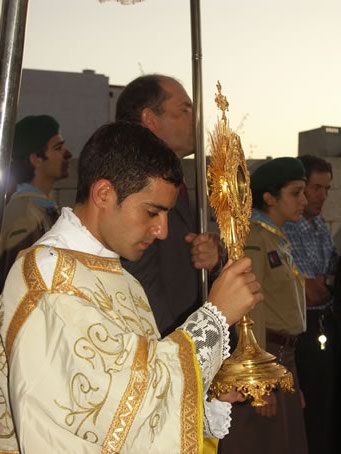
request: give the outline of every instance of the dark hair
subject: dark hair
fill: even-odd
[[[161,82],[167,80],[177,82],[175,79],[167,76],[157,74],[140,76],[128,84],[124,89],[117,100],[116,113],[116,121],[126,121],[140,123],[142,111],[146,108],[150,108],[155,113],[159,115],[163,112],[162,104],[169,96],[167,92],[161,87]]]
[[[33,179],[35,174],[35,170],[30,160],[30,155],[20,158],[13,158],[11,164],[11,168],[10,172],[16,183],[16,184],[25,183],[30,183]],[[47,143],[41,150],[32,154],[36,154],[39,157],[43,158],[45,160],[47,159],[46,152],[48,147]]]
[[[268,207],[263,198],[264,193],[268,192],[269,193],[274,197],[278,198],[280,196],[280,192],[282,188],[289,184],[292,181],[287,181],[287,182],[272,186],[260,191],[253,191],[252,194],[252,204],[253,208],[260,209],[258,210],[266,211]]]
[[[78,165],[78,181],[76,203],[83,203],[88,199],[91,186],[100,179],[108,179],[117,193],[118,203],[122,202],[128,195],[139,192],[148,185],[150,178],[161,178],[177,187],[181,184],[183,178],[180,162],[173,151],[162,141],[158,138],[148,129],[133,123],[118,122],[102,126],[92,136],[85,145],[80,155]]]
[[[302,163],[305,169],[306,176],[308,181],[309,181],[310,177],[313,172],[324,173],[330,173],[332,179],[333,177],[333,173],[331,164],[327,161],[319,157],[306,154],[308,155],[303,155],[298,157],[298,158]]]

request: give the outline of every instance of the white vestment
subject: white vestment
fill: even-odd
[[[155,454],[202,453],[204,419],[207,433],[212,436],[223,436],[228,432],[230,404],[216,401],[208,404],[204,397],[211,381],[228,354],[228,334],[221,317],[209,303],[194,313],[179,330],[161,340],[145,294],[140,284],[121,267],[119,258],[115,253],[104,248],[84,227],[70,209],[64,209],[62,215],[52,229],[32,248],[16,261],[7,279],[3,295],[4,319],[1,332],[8,360],[11,403],[21,454],[35,454],[146,453]]]

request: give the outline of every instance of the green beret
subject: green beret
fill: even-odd
[[[31,154],[34,153],[41,153],[44,149],[51,138],[59,133],[59,124],[54,118],[48,115],[41,115],[37,116],[28,116],[16,123],[15,130],[12,158],[18,160],[23,160]]]
[[[253,193],[266,192],[274,188],[281,188],[287,183],[294,180],[306,180],[304,167],[302,163],[299,159],[290,157],[283,157],[270,160],[267,161],[256,169],[251,176],[251,189]]]

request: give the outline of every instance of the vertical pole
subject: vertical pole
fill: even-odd
[[[6,187],[13,143],[13,139],[20,84],[24,42],[28,2],[28,0],[3,0],[2,5],[0,29],[0,226],[2,225],[2,221],[6,195]]]
[[[206,178],[206,159],[204,147],[203,132],[203,108],[202,85],[202,70],[201,63],[202,59],[201,40],[200,2],[200,0],[191,0],[191,26],[192,48],[192,72],[193,94],[193,116],[194,142],[196,170],[196,200],[198,221],[198,230],[202,233],[207,232],[207,201]],[[207,300],[208,287],[207,271],[202,270],[201,275],[202,299]]]

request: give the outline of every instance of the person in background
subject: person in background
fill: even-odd
[[[30,246],[42,236],[55,222],[59,214],[56,202],[51,198],[50,194],[56,181],[68,176],[68,170],[71,154],[65,145],[58,122],[52,117],[48,115],[26,116],[16,124],[12,157],[11,173],[17,184],[16,190],[5,209],[0,239],[0,291],[1,291],[8,272],[19,252]]]
[[[251,177],[251,186],[253,201],[253,208],[250,233],[246,241],[245,254],[252,259],[253,268],[264,294],[264,303],[251,312],[251,318],[254,322],[254,333],[260,346],[270,353],[293,374],[295,390],[293,394],[276,390],[267,397],[268,405],[254,409],[249,402],[234,404],[232,411],[232,425],[228,436],[219,442],[219,454],[237,453],[242,454],[307,454],[307,449],[301,395],[295,365],[295,345],[298,337],[306,329],[306,314],[304,292],[304,280],[298,271],[293,260],[289,242],[283,232],[283,226],[287,221],[298,222],[307,203],[304,193],[305,185],[305,173],[302,163],[295,158],[284,157],[267,161],[255,170]]]
[[[305,401],[304,415],[310,454],[320,453],[333,454],[338,451],[334,447],[335,437],[335,373],[336,325],[332,309],[332,292],[338,257],[334,243],[328,228],[321,215],[322,208],[327,198],[333,176],[331,164],[319,157],[308,155],[298,157],[305,169],[307,180],[305,191],[307,202],[303,215],[297,223],[288,223],[284,225],[284,230],[291,243],[294,259],[301,274],[305,276],[305,288],[307,307],[307,331],[299,336],[296,348],[296,358],[299,378]]]
[[[217,235],[212,233],[196,234],[195,225],[186,187],[182,183],[174,209],[169,214],[169,236],[163,241],[156,240],[139,261],[132,263],[123,259],[123,266],[141,282],[145,290],[154,313],[161,336],[171,332],[192,312],[201,305],[200,292],[199,269],[208,269],[211,282],[217,276],[226,258]],[[119,97],[117,103],[116,119],[140,124],[150,130],[173,150],[179,159],[193,153],[193,121],[192,102],[182,85],[173,78],[158,74],[139,77],[128,84]]]

